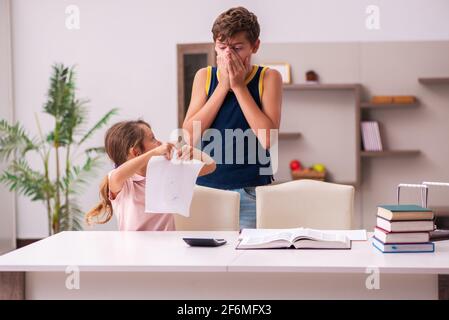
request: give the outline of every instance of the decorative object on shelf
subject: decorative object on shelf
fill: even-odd
[[[389,104],[393,103],[393,96],[374,96],[371,98],[371,102],[375,104]]]
[[[291,68],[290,64],[286,63],[264,63],[263,66],[269,67],[269,68],[278,70],[281,74],[282,78],[284,84],[291,84]]]
[[[319,78],[318,74],[314,71],[312,70],[310,70],[306,72],[306,83],[310,84],[314,84],[319,82]]]
[[[414,96],[393,96],[393,103],[400,104],[411,104],[416,103],[416,97]]]
[[[416,103],[416,98],[415,96],[407,95],[402,96],[398,95],[399,96],[373,96],[371,99],[371,103],[376,104],[412,104]]]
[[[292,171],[299,170],[303,170],[302,165],[300,161],[295,159],[290,162],[290,168]]]
[[[311,168],[315,171],[320,172],[321,172],[321,173],[326,171],[326,167],[322,164],[321,163],[317,163],[313,165],[312,166]]]
[[[308,168],[303,168],[303,166],[299,160],[294,159],[290,163],[291,175],[293,180],[306,179],[310,179],[314,180],[325,181],[326,173],[326,168],[323,164],[319,163],[314,164]]]
[[[382,143],[380,135],[379,124],[377,121],[361,121],[361,128],[363,147],[364,151],[382,151],[383,149]]]

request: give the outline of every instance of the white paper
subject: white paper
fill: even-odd
[[[190,206],[197,177],[204,163],[195,159],[186,161],[177,159],[168,160],[163,156],[151,157],[147,165],[145,199],[145,212],[150,213],[175,213],[183,216],[188,217],[190,213]]]
[[[343,235],[347,236],[349,240],[356,241],[362,241],[367,240],[367,234],[365,229],[357,230],[326,230],[308,229],[314,231],[315,230],[324,233],[336,235]],[[239,239],[243,239],[245,237],[265,237],[280,233],[281,232],[297,230],[299,228],[293,228],[291,229],[243,229],[239,236]]]

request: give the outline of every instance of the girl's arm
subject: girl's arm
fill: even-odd
[[[199,176],[201,176],[209,174],[216,170],[216,163],[213,158],[212,158],[207,154],[198,149],[192,147],[192,146],[188,145],[184,145],[182,148],[178,149],[178,157],[183,160],[190,160],[193,158],[200,161],[204,162],[205,164],[202,168],[199,173]]]
[[[114,170],[113,170],[109,179],[109,189],[114,195],[120,192],[122,188],[125,181],[146,165],[152,156],[156,156],[165,155],[167,159],[171,159],[171,152],[174,146],[173,144],[169,143],[163,143],[163,144],[145,153],[127,161]]]

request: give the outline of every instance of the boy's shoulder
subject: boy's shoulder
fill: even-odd
[[[196,73],[197,76],[204,76],[204,78],[207,74],[207,71],[209,67],[210,67],[212,66],[208,66],[206,67],[200,68]]]
[[[282,84],[282,76],[280,72],[278,70],[271,68],[268,67],[265,71],[264,80],[262,81],[266,84],[272,83],[275,84]]]
[[[276,78],[279,77],[277,78],[282,78],[281,74],[278,70],[271,68],[267,67],[266,71],[265,72],[265,76]]]

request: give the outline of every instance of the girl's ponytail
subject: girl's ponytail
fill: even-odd
[[[100,196],[101,202],[92,209],[85,215],[85,220],[88,225],[91,225],[95,223],[99,224],[103,224],[108,222],[112,218],[113,212],[112,204],[109,198],[109,190],[108,175],[103,180],[100,186]],[[104,216],[103,220],[98,219],[99,216]]]

